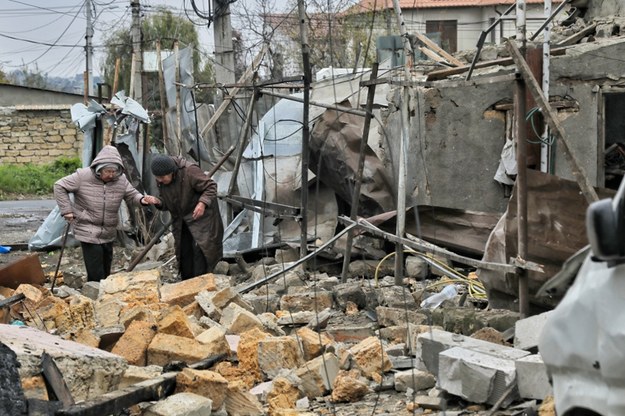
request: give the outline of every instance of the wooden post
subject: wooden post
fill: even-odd
[[[156,43],[157,62],[158,61],[157,67],[159,88],[160,103],[162,122],[162,138],[164,144],[168,142],[167,117],[167,112],[166,99],[164,91],[164,80],[162,64],[161,47],[160,39]]]
[[[175,66],[175,77],[176,99],[176,137],[170,142],[171,144],[170,155],[180,155],[181,151],[182,136],[181,119],[181,113],[180,80],[180,76],[179,45],[177,40],[174,44]]]
[[[357,220],[362,179],[363,172],[364,168],[365,156],[367,146],[375,94],[376,83],[371,83],[368,87],[368,91],[366,107],[366,114],[364,122],[362,137],[360,145],[359,161],[355,179],[354,188],[352,192],[352,196],[350,217],[353,221]],[[341,278],[342,284],[347,281],[348,270],[351,259],[351,251],[354,234],[352,229],[347,235],[346,248],[344,255]],[[377,78],[378,70],[378,64],[376,61],[372,67],[370,80],[373,81]]]

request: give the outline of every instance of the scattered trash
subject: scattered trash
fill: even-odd
[[[9,253],[11,249],[11,247],[7,246],[0,246],[0,253],[5,254],[5,253]]]
[[[422,301],[420,305],[422,309],[423,308],[434,310],[435,309],[442,304],[443,301],[454,298],[458,293],[456,286],[453,284],[449,284],[442,289],[441,292],[432,295]]]

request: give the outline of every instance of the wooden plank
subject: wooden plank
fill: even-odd
[[[55,414],[59,416],[98,416],[116,414],[127,408],[139,403],[149,401],[156,401],[173,393],[175,389],[177,372],[167,372],[156,378],[138,383],[120,390],[107,393],[97,398],[79,403],[61,410]],[[226,357],[225,353],[211,357],[189,366],[194,369],[205,369],[209,368]]]
[[[420,47],[419,49],[424,55],[438,63],[444,64],[448,63],[447,62],[444,58],[440,56],[435,52],[431,50],[426,47]]]
[[[14,304],[19,302],[25,299],[25,297],[24,293],[19,293],[21,294],[14,295],[8,298],[1,300],[0,301],[0,308],[11,306]]]
[[[232,99],[224,99],[207,124],[201,129],[201,135],[203,136],[214,127],[216,123],[232,102]],[[241,76],[237,83],[242,84],[246,83],[260,63],[267,49],[267,44],[264,44],[262,49],[256,56],[252,63]],[[242,88],[236,87],[230,91],[230,96],[234,98]]]
[[[551,131],[555,134],[567,160],[571,167],[572,172],[582,192],[589,203],[598,200],[597,194],[587,178],[585,171],[568,145],[564,131],[559,122],[556,114],[549,104],[548,100],[543,95],[540,87],[531,72],[527,64],[520,51],[513,41],[508,40],[507,45],[512,57],[525,81],[529,90],[549,125]]]
[[[416,32],[415,34],[418,39],[426,46],[430,49],[434,51],[439,55],[446,59],[449,63],[455,66],[461,66],[465,64],[456,58],[440,47],[426,36],[420,33]]]
[[[587,35],[594,32],[596,28],[596,23],[595,23],[576,33],[564,39],[556,44],[558,46],[567,46],[575,44]]]
[[[58,368],[52,357],[45,352],[42,355],[42,360],[41,364],[44,377],[46,381],[56,396],[62,403],[64,407],[68,407],[74,404],[74,400],[61,372]]]
[[[451,75],[456,75],[467,71],[470,69],[470,65],[465,65],[463,66],[433,71],[427,74],[427,81],[441,80]],[[484,68],[497,65],[505,66],[513,64],[514,62],[512,58],[501,58],[493,60],[481,62],[477,63],[473,68]],[[551,56],[560,56],[566,54],[566,48],[555,48],[551,50]]]

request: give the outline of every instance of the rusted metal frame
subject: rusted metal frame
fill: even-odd
[[[249,102],[245,120],[242,129],[241,129],[237,143],[238,151],[228,189],[228,195],[232,195],[236,184],[236,181],[243,156],[244,151],[247,143],[247,133],[250,127],[256,102],[258,98],[258,94],[254,92]]]
[[[265,284],[313,258],[322,252],[342,236],[358,225],[358,224],[354,222],[342,230],[321,246],[314,251],[301,258],[297,261],[290,264],[279,271],[258,281],[244,287],[238,290],[238,293],[243,294],[247,293],[252,290]]]
[[[112,414],[116,414],[129,407],[142,402],[155,401],[167,396],[173,393],[175,389],[177,372],[167,372],[154,379],[144,381],[127,387],[123,389],[107,393],[97,398],[69,406],[56,412],[56,416],[99,416]],[[226,354],[220,354],[203,360],[189,366],[189,368],[199,370],[209,368],[226,358]]]
[[[265,214],[269,213],[277,218],[286,217],[300,219],[300,212],[301,208],[287,205],[258,200],[235,195],[221,197],[228,203],[257,212]]]
[[[492,23],[486,30],[482,31],[478,40],[477,45],[476,52],[474,56],[471,64],[469,67],[466,77],[467,82],[471,78],[472,74],[477,62],[488,33],[501,23],[502,19],[508,14],[517,6],[514,2],[508,9],[501,14],[499,18]]]
[[[365,117],[362,136],[360,145],[359,160],[356,174],[356,178],[352,195],[350,218],[353,220],[357,219],[362,181],[362,177],[364,169],[365,155],[372,116],[376,83],[368,85],[366,108],[367,115]],[[342,284],[346,282],[349,265],[351,258],[351,251],[354,234],[352,230],[347,234],[346,248],[344,256],[341,277]],[[378,64],[376,61],[372,67],[370,80],[375,80],[378,72]]]
[[[513,273],[517,272],[519,268],[543,273],[543,267],[537,263],[531,262],[525,262],[514,265],[481,261],[460,255],[410,235],[409,238],[402,238],[382,230],[363,219],[357,221],[353,221],[349,218],[344,216],[339,216],[339,221],[349,226],[357,225],[360,230],[383,238],[391,242],[399,242],[403,245],[416,250],[432,253],[444,258],[466,265],[474,267],[506,273]]]
[[[513,41],[509,40],[507,44],[510,53],[526,83],[526,85],[549,125],[551,129],[556,136],[567,160],[571,167],[572,172],[582,192],[588,203],[598,200],[597,194],[587,178],[585,171],[568,145],[564,132],[557,118],[557,115],[550,106],[547,99],[542,94],[540,87],[531,72],[520,51]]]

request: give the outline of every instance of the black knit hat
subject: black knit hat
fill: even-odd
[[[157,154],[152,157],[151,168],[153,175],[158,176],[164,176],[171,173],[175,172],[177,170],[177,166],[174,160],[170,156],[159,154]]]

